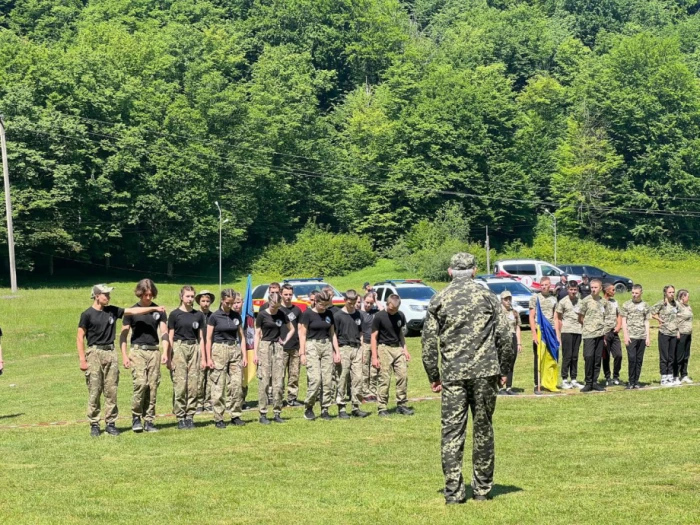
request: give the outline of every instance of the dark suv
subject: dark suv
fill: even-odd
[[[558,265],[562,270],[568,274],[573,274],[580,275],[587,274],[590,279],[599,278],[604,284],[611,283],[615,286],[616,293],[623,293],[627,291],[631,291],[634,282],[629,278],[617,275],[612,275],[594,266],[586,265]]]

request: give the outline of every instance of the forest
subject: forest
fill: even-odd
[[[387,253],[418,224],[458,210],[463,239],[481,241],[488,226],[492,245],[532,242],[537,222],[554,213],[560,233],[614,248],[657,245],[670,239],[687,250],[696,248],[700,225],[700,2],[687,0],[0,0],[0,111],[6,123],[17,257],[20,268],[44,273],[53,259],[173,272],[218,262],[219,216],[215,201],[222,207],[223,252],[227,267],[249,265],[268,247],[291,241],[310,224],[326,233],[356,236],[375,253]],[[4,218],[0,230],[0,252],[7,253],[7,233]]]

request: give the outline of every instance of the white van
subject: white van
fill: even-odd
[[[542,277],[547,276],[551,278],[553,287],[559,281],[561,275],[565,273],[559,268],[545,261],[530,259],[510,259],[496,261],[494,268],[494,274],[497,276],[512,276],[516,277],[524,284],[530,288],[536,290],[540,288],[539,282]],[[581,283],[582,277],[578,275],[567,275],[569,280],[573,280]]]

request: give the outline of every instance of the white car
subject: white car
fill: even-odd
[[[430,300],[436,292],[433,288],[427,285],[420,280],[387,280],[374,284],[374,290],[377,295],[377,304],[384,309],[388,297],[393,294],[397,294],[401,299],[400,311],[405,315],[407,324],[403,333],[407,334],[421,332]]]
[[[526,286],[538,292],[540,288],[539,280],[545,276],[550,277],[552,281],[552,286],[556,285],[564,271],[553,265],[544,261],[531,259],[511,259],[496,261],[493,273],[498,277],[515,277]],[[566,274],[568,280],[573,280],[580,283],[583,276]]]
[[[513,278],[507,278],[486,276],[476,277],[475,282],[490,290],[500,298],[500,294],[504,291],[509,291],[513,297],[512,304],[513,308],[518,314],[521,321],[521,325],[525,326],[529,325],[529,304],[530,298],[533,294],[530,288],[526,287],[524,284]]]

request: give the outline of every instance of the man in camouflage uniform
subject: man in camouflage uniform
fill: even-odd
[[[563,389],[582,388],[585,386],[577,382],[578,360],[581,342],[581,325],[578,318],[581,301],[578,296],[578,284],[574,281],[570,281],[567,290],[567,296],[560,300],[556,309],[557,316],[556,333],[562,349],[562,364],[561,373]]]
[[[467,495],[462,473],[462,464],[468,415],[470,408],[473,414],[473,474],[472,478],[473,500],[487,500],[493,484],[495,456],[492,422],[499,386],[505,383],[513,358],[514,351],[506,317],[502,314],[500,302],[493,293],[472,281],[476,271],[475,257],[467,253],[458,253],[452,257],[449,271],[453,282],[433,297],[430,303],[423,331],[423,364],[434,392],[442,392],[442,465],[445,478],[445,499],[447,504],[464,503]],[[441,372],[438,368],[438,352],[441,358]]]
[[[651,312],[649,305],[642,298],[642,286],[637,284],[632,287],[632,299],[624,303],[620,311],[622,322],[623,335],[628,355],[628,382],[626,389],[637,389],[641,388],[639,381],[646,347],[650,347],[650,340],[649,323]]]
[[[602,281],[595,279],[590,282],[591,294],[581,301],[581,305],[579,313],[579,321],[582,326],[583,351],[585,372],[585,385],[581,392],[606,391],[603,387],[598,384],[598,378],[600,373],[602,354],[604,346],[606,304],[600,293],[602,286]]]
[[[534,363],[534,389],[535,393],[539,392],[538,382],[540,382],[539,373],[539,367],[538,346],[536,326],[536,304],[539,302],[543,315],[550,323],[553,328],[555,327],[554,315],[557,304],[557,299],[551,290],[551,282],[549,277],[545,276],[540,279],[540,292],[531,296],[529,303],[529,319],[532,335]],[[542,390],[547,390],[543,387]]]
[[[606,308],[605,318],[604,322],[605,326],[604,347],[602,359],[603,370],[606,381],[606,386],[621,385],[620,374],[622,363],[622,357],[621,342],[618,334],[622,326],[618,303],[614,300],[615,292],[615,286],[611,283],[604,284],[604,296]],[[613,369],[611,378],[610,360],[611,356],[613,359]]]

